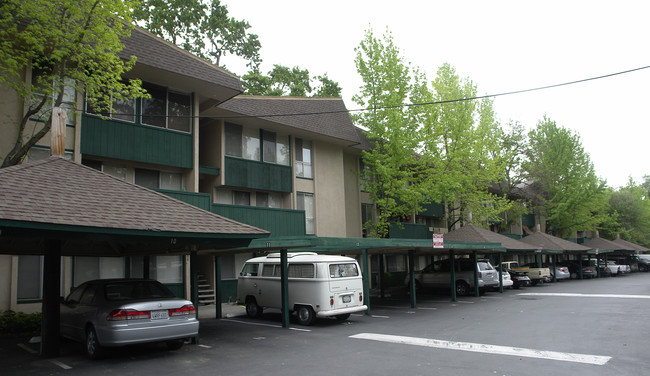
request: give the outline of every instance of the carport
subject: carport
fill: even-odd
[[[261,239],[254,239],[248,246],[241,248],[203,251],[202,253],[215,255],[215,259],[217,274],[217,296],[220,292],[220,276],[219,254],[236,252],[257,253],[276,251],[280,251],[281,271],[282,307],[283,327],[289,327],[288,277],[287,254],[290,250],[303,251],[311,251],[319,253],[333,253],[349,255],[360,255],[364,289],[364,303],[369,309],[365,312],[369,315],[371,310],[369,288],[370,284],[369,275],[369,254],[409,254],[409,269],[413,271],[415,254],[426,254],[437,255],[448,254],[452,260],[456,255],[469,254],[476,258],[478,252],[485,253],[500,253],[505,251],[499,243],[487,242],[465,242],[445,241],[442,248],[434,248],[433,240],[418,239],[342,238],[307,236],[304,237],[273,237]],[[452,272],[451,283],[452,300],[456,302],[455,278]],[[413,287],[411,291],[411,306],[416,307],[416,295]],[[217,306],[216,318],[221,318],[221,310]],[[474,294],[479,295],[477,282]],[[475,282],[479,278],[475,271]],[[410,272],[411,280],[414,274]]]
[[[41,356],[56,357],[59,353],[59,301],[61,281],[61,257],[81,255],[90,256],[118,256],[174,254],[190,254],[191,298],[197,305],[195,265],[192,261],[198,251],[205,249],[246,247],[252,239],[269,236],[267,231],[222,217],[142,187],[121,180],[82,165],[55,156],[44,160],[0,169],[0,253],[16,255],[25,254],[44,256],[42,312]]]
[[[542,250],[542,252],[553,252],[553,267],[555,271],[557,264],[557,255],[570,252],[587,252],[591,251],[591,248],[548,234],[542,232],[538,230],[538,231],[521,239],[521,241],[537,247]],[[556,274],[553,272],[553,282],[557,282]],[[582,272],[581,267],[580,270]]]
[[[596,255],[597,261],[598,266],[601,253],[605,255],[604,260],[606,264],[608,255],[624,256],[627,258],[635,253],[635,248],[621,244],[599,237],[597,233],[596,237],[585,242],[581,245],[591,248],[591,252],[586,254],[589,259],[591,255]],[[598,277],[600,277],[600,268],[597,267]],[[580,262],[581,270],[582,272],[582,257],[580,257]]]

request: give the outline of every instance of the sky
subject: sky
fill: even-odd
[[[449,63],[460,77],[470,79],[477,87],[479,95],[492,95],[577,81],[650,66],[650,3],[646,0],[593,1],[572,0],[568,1],[430,0],[346,0],[315,1],[303,0],[221,0],[233,18],[247,20],[251,26],[249,32],[257,34],[261,43],[262,71],[266,73],[276,64],[307,69],[313,77],[327,73],[329,78],[339,83],[346,106],[350,111],[359,108],[352,100],[362,83],[354,63],[355,51],[370,28],[377,38],[389,31],[404,60],[427,74],[428,81],[434,80],[439,66]],[[614,188],[626,185],[630,177],[640,184],[644,175],[650,175],[649,157],[650,151],[650,67],[605,78],[543,90],[494,98],[494,107],[498,119],[503,126],[517,120],[527,129],[532,129],[545,116],[578,134],[595,167],[596,174]],[[228,69],[241,76],[248,69],[230,55],[221,60]]]

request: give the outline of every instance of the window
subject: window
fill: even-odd
[[[312,145],[311,141],[296,138],[296,176],[304,178],[313,178],[312,167]]]
[[[263,161],[265,162],[286,165],[290,165],[289,140],[289,136],[278,134],[273,132],[263,131]]]
[[[172,255],[174,256],[156,256],[152,258],[150,274],[151,278],[157,280],[162,283],[183,283],[183,265],[182,256]]]
[[[256,192],[256,206],[261,207],[278,208],[282,208],[282,198],[281,194],[272,192],[271,193],[265,192]]]
[[[134,97],[130,99],[113,99],[111,106],[108,112],[105,110],[100,110],[91,106],[90,103],[86,102],[86,112],[112,118],[133,123],[135,122],[136,108],[136,101]]]
[[[313,264],[289,264],[288,267],[288,278],[315,278],[315,269]]]
[[[362,213],[361,211],[362,219],[362,227],[363,237],[368,236],[369,231],[372,231],[371,227],[374,220],[374,204],[362,203]]]
[[[57,90],[60,90],[59,86],[61,82],[43,82],[48,73],[43,70],[37,69],[32,69],[32,79],[31,83],[35,93],[31,105],[34,106],[42,100],[46,93],[51,93],[50,98],[42,108],[40,112],[32,117],[32,120],[41,121],[46,121],[46,113],[48,115],[55,103],[55,100],[58,95]],[[66,125],[75,125],[76,92],[75,87],[77,82],[73,79],[65,78],[63,84],[63,97],[60,107],[66,109]],[[46,86],[52,86],[49,88]]]
[[[135,168],[135,178],[134,180],[135,184],[154,189],[179,190],[184,190],[182,182],[182,173],[177,173]]]
[[[84,165],[118,178],[122,180],[126,180],[127,168],[126,166],[112,163],[93,160],[83,159],[82,164]]]
[[[77,286],[87,281],[96,279],[117,278],[121,278],[125,277],[124,262],[124,257],[74,257],[74,285]]]
[[[182,131],[185,132],[190,132],[191,128],[191,95],[168,91],[166,88],[151,84],[144,83],[143,87],[150,94],[151,98],[142,99],[142,124]]]
[[[359,272],[356,264],[350,263],[345,264],[335,264],[329,265],[330,275],[331,279],[332,278],[355,277],[359,275]]]
[[[297,210],[305,210],[306,230],[306,234],[315,234],[315,227],[314,204],[314,198],[312,193],[297,193]]]
[[[233,191],[233,204],[235,205],[239,205],[250,206],[250,194],[249,192],[237,191]]]
[[[258,272],[258,265],[260,264],[254,264],[250,263],[252,264],[245,264],[240,275],[245,276],[257,276]]]
[[[243,127],[240,125],[226,122],[225,127],[226,155],[230,156],[259,161],[260,159],[260,146],[259,129],[257,128]]]
[[[42,300],[42,283],[43,261],[43,257],[35,255],[20,255],[18,259],[17,301]]]

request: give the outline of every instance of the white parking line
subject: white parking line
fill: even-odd
[[[549,296],[572,297],[585,297],[608,298],[636,299],[650,299],[650,295],[632,295],[610,294],[593,294],[571,293],[520,293],[516,295],[525,296]]]
[[[402,344],[435,348],[473,352],[514,356],[562,361],[591,364],[596,365],[604,365],[612,358],[608,356],[603,356],[583,354],[559,352],[503,346],[463,342],[459,342],[403,336],[388,335],[372,333],[359,333],[348,338],[363,339],[398,344]]]
[[[375,315],[371,315],[371,317],[376,318],[382,318],[387,319],[391,318],[389,316]]]
[[[37,354],[39,352],[31,348],[24,344],[18,344],[17,346],[23,349],[28,352],[33,354]]]
[[[277,328],[282,328],[282,326],[280,325],[269,324],[252,322],[244,321],[229,319],[222,319],[221,321],[235,322],[236,323],[251,325],[263,326]],[[289,327],[288,329],[298,331],[312,332],[311,331],[310,329],[306,329]]]
[[[72,369],[72,367],[65,364],[59,361],[52,359],[49,360],[49,361],[54,364],[60,367],[65,370],[70,369]]]

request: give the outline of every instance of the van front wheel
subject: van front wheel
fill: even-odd
[[[314,320],[315,316],[315,314],[313,310],[310,306],[301,306],[297,307],[297,313],[298,323],[301,325],[308,326],[312,324]]]
[[[246,301],[246,312],[249,317],[254,318],[259,318],[261,317],[263,312],[263,308],[259,306],[256,302],[255,298],[251,297],[249,297]]]

